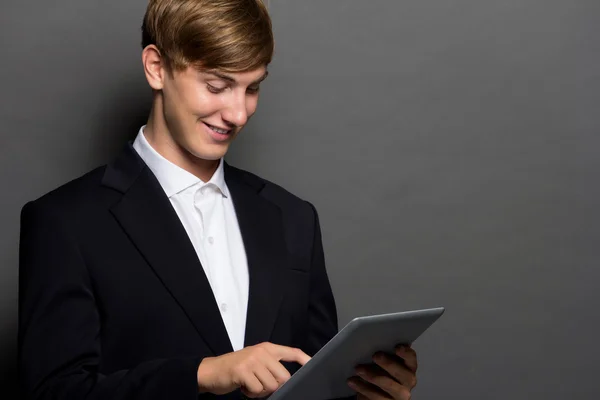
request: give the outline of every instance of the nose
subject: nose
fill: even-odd
[[[222,113],[222,117],[225,122],[232,125],[237,126],[241,126],[245,125],[248,119],[248,113],[245,94],[230,97],[229,102],[225,108]]]

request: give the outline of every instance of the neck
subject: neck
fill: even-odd
[[[161,99],[158,95],[153,104],[148,120],[144,129],[144,135],[146,139],[155,151],[169,161],[190,173],[196,176],[204,182],[208,182],[220,164],[220,160],[207,160],[196,157],[183,147],[176,142],[168,128],[161,111]]]

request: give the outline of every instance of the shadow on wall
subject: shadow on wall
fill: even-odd
[[[136,70],[134,74],[121,77],[112,90],[108,91],[107,97],[95,121],[91,123],[92,134],[89,152],[92,159],[96,160],[103,164],[113,159],[122,149],[126,142],[134,139],[142,125],[146,124],[152,101],[152,92],[144,78],[142,72]]]

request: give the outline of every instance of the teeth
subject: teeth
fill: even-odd
[[[230,131],[228,130],[224,130],[211,126],[207,124],[212,130],[218,133],[222,134],[226,134]]]

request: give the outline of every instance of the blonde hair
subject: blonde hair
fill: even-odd
[[[273,55],[274,45],[271,20],[264,4],[261,0],[150,0],[144,18],[142,29],[142,48],[155,44],[165,59],[168,67],[181,70],[189,66],[210,70],[215,69],[227,72],[241,72],[253,70],[270,63]]]

